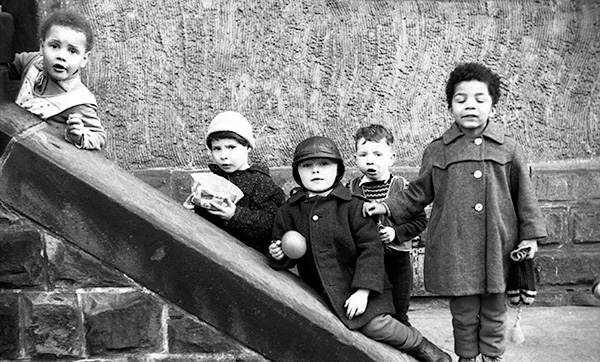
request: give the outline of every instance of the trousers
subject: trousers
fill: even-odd
[[[455,352],[459,357],[468,358],[476,357],[480,353],[487,356],[496,357],[503,355],[506,348],[506,317],[507,311],[506,296],[503,292],[498,294],[489,294],[452,297],[450,301],[450,309],[452,316],[453,331],[455,343]]]
[[[394,251],[394,252],[384,255],[384,260],[386,272],[389,280],[392,285],[392,294],[394,306],[396,310],[395,318],[409,327],[410,325],[407,314],[409,307],[413,278],[413,271],[409,252]]]
[[[423,336],[416,328],[407,326],[402,323],[388,314],[381,314],[370,320],[366,325],[361,328],[361,332],[368,337],[375,340],[388,344],[397,349],[404,350],[416,347],[418,345],[422,342]]]

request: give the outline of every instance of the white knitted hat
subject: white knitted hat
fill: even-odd
[[[211,121],[206,132],[205,140],[207,141],[210,134],[222,131],[228,131],[236,134],[247,140],[251,148],[255,148],[255,140],[252,133],[252,127],[246,118],[240,113],[232,111],[227,111],[219,114]]]

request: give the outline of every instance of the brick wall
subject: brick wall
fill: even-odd
[[[17,215],[0,211],[0,252],[0,359],[37,360],[51,358],[92,358],[96,360],[118,359],[155,360],[159,359],[209,361],[267,361],[263,357],[202,321],[144,288],[118,271],[48,232],[26,223]],[[6,220],[12,220],[11,225],[6,225]]]
[[[597,304],[589,292],[594,276],[600,274],[600,160],[569,161],[533,164],[533,178],[542,209],[546,218],[549,237],[541,243],[541,253],[536,260],[538,281],[544,292],[542,296],[544,302],[550,304],[578,304],[582,305]]]
[[[0,359],[90,358],[98,360],[132,357],[154,359],[213,361],[267,361],[264,357],[138,284],[122,273],[53,234],[36,226],[21,216],[0,204],[0,342]],[[539,292],[535,305],[599,305],[590,292],[591,281],[600,270],[600,161],[571,161],[532,165],[533,177],[542,209],[546,217],[549,237],[540,244],[540,253],[536,260],[537,279]],[[190,171],[170,170],[145,170],[132,173],[179,201],[183,201],[189,189]],[[288,168],[272,169],[273,178],[287,191],[294,185]],[[423,257],[416,249],[414,295],[432,297],[423,291],[419,273]],[[413,179],[418,171],[414,168],[396,168],[395,172]],[[348,178],[356,174],[356,169],[349,169]]]

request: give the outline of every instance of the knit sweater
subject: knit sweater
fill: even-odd
[[[420,235],[427,226],[427,217],[425,211],[421,210],[422,211],[413,216],[403,223],[396,223],[388,217],[381,216],[380,221],[383,226],[388,226],[394,228],[396,235],[395,239],[390,243],[384,244],[384,249],[387,254],[395,251],[410,252],[412,245],[411,240]],[[348,185],[353,194],[364,196],[373,201],[380,202],[389,196],[403,191],[408,186],[408,182],[404,177],[391,175],[389,180],[383,181],[367,182],[365,177],[358,177],[350,181]]]
[[[225,178],[240,188],[244,195],[236,204],[236,209],[232,218],[227,221],[211,214],[205,209],[199,206],[194,207],[195,212],[226,231],[247,245],[262,253],[266,253],[270,242],[274,216],[278,208],[284,203],[286,198],[282,189],[274,183],[266,167],[254,165],[248,169],[231,173],[225,173],[216,164],[212,164],[208,166],[213,173]]]

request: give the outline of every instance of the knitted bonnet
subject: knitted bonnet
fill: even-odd
[[[227,131],[235,133],[245,139],[249,144],[251,148],[255,148],[255,140],[252,133],[252,128],[248,120],[240,113],[232,111],[227,111],[219,114],[211,121],[206,132],[205,140],[207,141],[210,134],[217,132]]]

